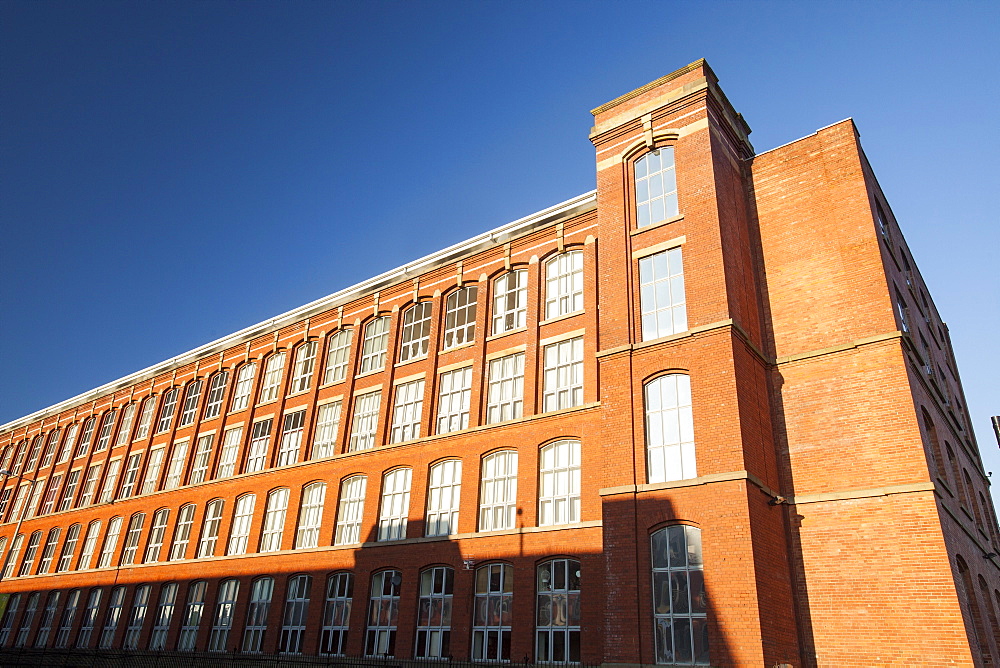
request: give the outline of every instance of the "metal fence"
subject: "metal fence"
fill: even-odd
[[[34,666],[76,668],[321,668],[329,667],[350,668],[484,668],[498,665],[465,661],[443,660],[412,660],[372,657],[311,656],[189,652],[153,652],[116,650],[19,648],[0,650],[0,666],[7,668]],[[529,668],[530,663],[505,663],[502,668]],[[574,668],[598,668],[587,664],[544,664],[550,666],[568,665]]]

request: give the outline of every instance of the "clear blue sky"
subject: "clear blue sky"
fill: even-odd
[[[547,2],[7,2],[0,3],[0,356],[0,423],[39,409],[463,239],[595,187],[589,109],[701,57],[708,58],[730,99],[754,129],[751,140],[761,152],[851,115],[860,127],[862,142],[952,335],[986,467],[1000,475],[1000,457],[988,417],[1000,412],[1000,291],[997,214],[1000,105],[1000,4],[951,2]]]

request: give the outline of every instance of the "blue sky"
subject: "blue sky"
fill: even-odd
[[[751,139],[760,152],[850,116],[857,121],[870,160],[951,333],[987,470],[1000,472],[1000,456],[988,417],[1000,412],[1000,288],[996,205],[1000,71],[1000,4],[957,2],[523,2],[170,2],[5,2],[0,5],[0,348],[5,381],[0,384],[0,423],[19,417],[418,257],[595,187],[589,109],[699,58],[708,58],[727,94],[754,130]]]

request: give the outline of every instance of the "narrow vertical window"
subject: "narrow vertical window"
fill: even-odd
[[[510,648],[512,613],[512,567],[505,564],[488,564],[477,569],[473,622],[473,637],[472,660],[505,661],[510,660]]]
[[[8,487],[0,493],[0,521],[2,521],[5,516],[8,509],[13,489],[12,487]]]
[[[889,239],[889,226],[888,219],[882,206],[877,200],[876,203],[876,219],[880,235],[887,240]]]
[[[165,539],[165,534],[169,518],[170,511],[166,508],[161,508],[154,513],[143,561],[145,563],[154,563],[159,561],[161,552]]]
[[[195,651],[197,638],[201,624],[204,607],[204,601],[206,590],[206,581],[199,581],[191,584],[188,590],[188,594],[181,622],[181,628],[177,643],[177,651]]]
[[[126,650],[136,650],[139,646],[139,639],[145,622],[151,589],[151,585],[142,585],[136,588],[133,597],[133,605],[130,613],[125,635],[123,641],[122,648]]]
[[[179,388],[174,387],[167,391],[164,395],[164,399],[160,409],[159,417],[156,426],[155,433],[163,433],[170,429],[175,411],[179,392]]]
[[[265,365],[263,379],[260,394],[259,403],[266,403],[277,399],[280,391],[285,363],[285,354],[283,351],[274,354],[269,357]]]
[[[394,569],[374,574],[372,580],[368,622],[365,644],[365,656],[394,656],[402,575]]]
[[[188,504],[183,506],[179,509],[177,521],[174,530],[170,552],[168,556],[169,561],[184,559],[186,556],[187,549],[190,539],[196,508],[195,504]]]
[[[707,665],[709,661],[708,635],[706,614],[707,602],[704,581],[700,530],[695,527],[676,525],[656,531],[651,537],[655,649],[656,663],[676,665]]]
[[[306,574],[292,577],[289,581],[281,631],[279,637],[278,652],[284,654],[300,654],[302,650],[302,643],[306,628],[312,578]]]
[[[657,378],[647,383],[644,387],[648,483],[656,483],[697,477],[690,382],[690,377],[682,374],[672,374]]]
[[[59,452],[56,463],[58,464],[63,463],[69,460],[76,445],[77,438],[79,431],[80,423],[74,423],[67,429],[67,433],[62,446]],[[8,467],[5,462],[4,468]]]
[[[579,251],[572,251],[555,256],[546,263],[546,318],[549,319],[580,311],[584,308],[583,299],[583,253]]]
[[[521,328],[526,327],[527,283],[527,271],[522,269],[509,272],[501,276],[494,281],[494,290],[492,324],[492,333],[495,335]]]
[[[94,449],[96,453],[107,449],[110,443],[114,427],[116,415],[116,411],[113,409],[108,411],[103,415],[100,428],[98,435],[97,442]],[[30,461],[25,470],[31,470],[32,464]]]
[[[30,450],[30,454],[24,467],[25,472],[33,471],[38,463],[45,440],[44,436],[40,434],[33,439]],[[111,421],[113,426],[114,411],[108,412],[112,419]]]
[[[5,610],[0,620],[0,647],[6,647],[13,625],[15,619],[19,610],[19,606],[22,595],[19,593],[15,593],[10,596]]]
[[[354,401],[355,405],[349,447],[349,451],[355,451],[369,449],[375,447],[375,440],[381,396],[381,390],[357,396]]]
[[[647,154],[635,162],[635,180],[637,225],[639,228],[678,216],[677,190],[673,146],[667,146]]]
[[[226,385],[228,380],[228,371],[221,371],[212,375],[209,386],[209,390],[206,402],[205,413],[203,419],[208,420],[216,418],[220,414],[223,403]]]
[[[200,538],[197,548],[196,558],[209,557],[214,556],[220,527],[224,503],[222,499],[215,499],[207,504],[202,525]]]
[[[900,323],[901,328],[903,332],[910,332],[910,326],[909,309],[901,293],[897,288],[895,291],[896,300],[895,301],[896,308]]]
[[[68,647],[70,634],[73,627],[78,610],[81,596],[81,590],[77,589],[73,589],[68,593],[66,603],[61,615],[54,643],[54,647],[61,649]]]
[[[457,289],[448,295],[446,305],[443,348],[447,350],[474,341],[477,310],[478,289],[474,285]]]
[[[199,379],[189,383],[186,389],[179,427],[184,427],[193,424],[196,420],[199,401],[201,396],[203,385],[203,381]]]
[[[145,513],[134,513],[131,518],[127,530],[120,562],[121,566],[131,565],[135,564],[136,558],[145,517]]]
[[[536,661],[543,662],[563,663],[580,661],[580,565],[578,561],[569,559],[556,559],[539,565],[537,569],[536,636]]]
[[[343,480],[341,486],[334,545],[344,545],[360,543],[360,528],[362,519],[366,487],[366,476],[356,475]]]
[[[73,507],[73,503],[77,490],[82,470],[78,469],[70,472],[58,506],[59,512],[67,510]]]
[[[18,572],[18,577],[31,575],[37,551],[42,539],[42,531],[34,531],[31,535],[28,541],[20,568]]]
[[[100,635],[98,645],[98,649],[111,649],[114,644],[114,640],[121,617],[125,599],[126,591],[126,587],[120,586],[112,589],[109,598],[108,608],[106,613],[105,622]]]
[[[340,382],[346,379],[352,335],[352,330],[347,329],[336,332],[329,337],[326,367],[324,373],[324,384]]]
[[[256,580],[252,583],[242,644],[242,652],[247,653],[261,653],[263,645],[263,640],[267,627],[267,621],[273,590],[274,578],[264,577]]]
[[[28,518],[36,516],[40,507],[40,505],[42,494],[46,487],[44,479],[39,481],[33,481],[32,486],[31,493],[28,499],[25,516]]]
[[[45,491],[39,514],[44,515],[54,512],[56,508],[56,503],[58,499],[62,484],[62,475],[53,475],[49,480],[47,486],[45,486]],[[40,485],[43,483],[35,483]]]
[[[343,656],[346,651],[346,647],[352,603],[353,589],[353,574],[340,572],[330,575],[327,581],[326,601],[320,646],[320,654]]]
[[[255,494],[247,494],[237,498],[226,555],[241,555],[246,553],[250,534],[256,498]]]
[[[98,463],[88,467],[84,484],[77,507],[85,507],[91,504],[93,500],[98,480],[99,480],[102,467],[102,464]]]
[[[259,548],[259,552],[263,553],[279,551],[281,548],[289,495],[289,488],[281,488],[271,492],[268,496],[263,522],[263,526]]]
[[[246,464],[244,468],[244,473],[256,472],[263,470],[268,467],[270,436],[273,421],[269,418],[254,423],[251,434],[251,438],[248,447]]]
[[[27,646],[27,639],[33,624],[34,617],[38,610],[40,598],[40,592],[34,592],[28,596],[24,614],[21,620],[19,629],[14,643],[14,647],[21,648]]]
[[[217,473],[215,477],[218,479],[230,478],[235,472],[236,463],[242,438],[242,427],[236,427],[225,432],[219,460]]]
[[[198,438],[190,475],[189,484],[198,484],[204,482],[207,478],[209,468],[214,434],[207,434]]]
[[[446,460],[430,466],[429,479],[425,536],[437,536],[448,535],[457,533],[460,498],[462,464],[461,460]]]
[[[167,636],[176,606],[176,598],[178,586],[176,583],[167,583],[161,588],[155,617],[148,645],[150,651],[161,651],[165,649]]]
[[[135,492],[136,485],[142,458],[142,452],[131,454],[127,461],[121,487],[117,497],[119,499],[123,499],[131,497]],[[113,469],[116,476],[118,466],[115,464],[120,464],[120,460],[115,460],[109,468],[109,472],[105,482],[105,487],[109,501],[114,495],[114,481],[109,483]],[[101,502],[105,502],[105,491],[102,489]]]
[[[419,658],[442,658],[450,656],[450,640],[454,571],[447,567],[434,567],[421,572],[420,583],[415,656]]]
[[[297,463],[299,459],[305,420],[305,410],[286,414],[283,419],[281,442],[279,448],[277,460],[277,466],[285,466]]]
[[[499,451],[482,458],[481,471],[481,492],[479,526],[479,531],[495,531],[515,528],[517,479],[517,451]]]
[[[409,382],[400,384],[395,387],[395,402],[393,410],[393,419],[390,442],[395,443],[419,438],[424,388],[424,379],[419,379]]]
[[[317,416],[311,458],[315,459],[331,457],[336,453],[336,443],[341,413],[341,401],[337,401],[321,405],[317,409]]]
[[[306,391],[310,388],[315,368],[315,361],[317,349],[317,343],[313,341],[304,343],[297,348],[296,353],[293,374],[290,391],[292,394]]]
[[[14,521],[20,520],[26,513],[23,512],[32,483],[27,482],[18,486],[16,490],[9,520]]]
[[[12,472],[15,474],[21,473],[23,464],[28,450],[28,440],[22,440],[17,447],[16,454],[14,457],[14,462],[11,468]]]
[[[235,579],[226,579],[219,585],[216,608],[208,644],[208,651],[219,652],[226,652],[228,639],[233,622],[233,615],[237,599],[239,587],[239,581]]]
[[[538,522],[539,526],[567,524],[580,521],[580,462],[581,452],[580,443],[576,441],[562,440],[545,446],[540,451],[539,474],[539,503]]]
[[[80,558],[77,565],[77,570],[88,570],[91,566],[91,561],[95,552],[98,538],[100,533],[101,525],[100,520],[94,520],[88,524],[87,533],[86,531]]]
[[[543,410],[547,412],[583,405],[583,337],[579,337],[544,346],[544,377]]]
[[[516,353],[506,356],[489,360],[489,378],[486,423],[491,424],[522,417],[523,413],[524,371],[524,353]]]
[[[155,396],[150,396],[143,401],[140,417],[135,436],[135,440],[140,440],[148,436],[156,404],[156,400]]]
[[[390,318],[386,316],[374,318],[365,328],[361,352],[360,373],[364,374],[384,368],[388,338],[388,331]]]
[[[47,596],[35,641],[34,647],[39,648],[43,648],[47,646],[52,627],[55,621],[56,614],[61,596],[61,591],[50,591]]]
[[[42,459],[40,468],[44,469],[49,467],[53,463],[61,432],[59,429],[54,429],[49,435]]]
[[[81,524],[75,523],[70,526],[56,565],[56,573],[69,571],[78,541],[81,529]]]
[[[119,447],[125,445],[130,442],[132,428],[136,407],[136,403],[129,403],[123,410],[122,420],[114,446]]]
[[[403,362],[413,359],[421,358],[427,355],[428,349],[432,307],[431,302],[421,302],[414,305],[404,313],[399,356],[399,361]]]
[[[252,362],[241,365],[236,381],[230,410],[235,412],[246,409],[249,403],[249,398],[251,394],[256,370],[256,364]]]
[[[61,527],[53,527],[48,532],[41,556],[38,569],[36,574],[45,574],[49,572],[53,561],[61,532]]]
[[[383,477],[383,483],[378,536],[378,541],[400,540],[406,537],[407,520],[409,504],[411,477],[412,471],[408,468],[399,468],[386,473]]]
[[[150,451],[149,459],[147,463],[146,470],[141,490],[141,494],[148,494],[157,491],[166,451],[166,447],[160,447]]]
[[[98,588],[90,590],[81,622],[81,627],[75,642],[75,647],[80,648],[87,648],[90,646],[91,636],[96,625],[98,613],[103,593],[103,589]]]
[[[677,247],[639,259],[640,301],[642,336],[643,340],[649,340],[682,332],[687,330],[686,302],[681,248]]]
[[[179,487],[183,478],[184,471],[187,460],[189,441],[185,440],[183,441],[175,442],[168,466],[167,473],[164,483],[163,488],[167,490]]]
[[[298,526],[296,534],[295,548],[308,548],[317,547],[322,518],[326,487],[326,482],[317,482],[309,485],[304,488],[302,495]]]
[[[456,431],[468,428],[472,377],[472,366],[445,372],[440,374],[438,411],[436,432],[440,434]]]

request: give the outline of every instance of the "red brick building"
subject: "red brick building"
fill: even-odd
[[[1000,537],[948,336],[848,119],[760,155],[706,63],[701,60],[594,110],[597,189],[1,427],[0,592],[9,596],[0,623],[1,647],[72,647],[431,657],[599,663],[740,666],[988,666],[1000,662]]]

